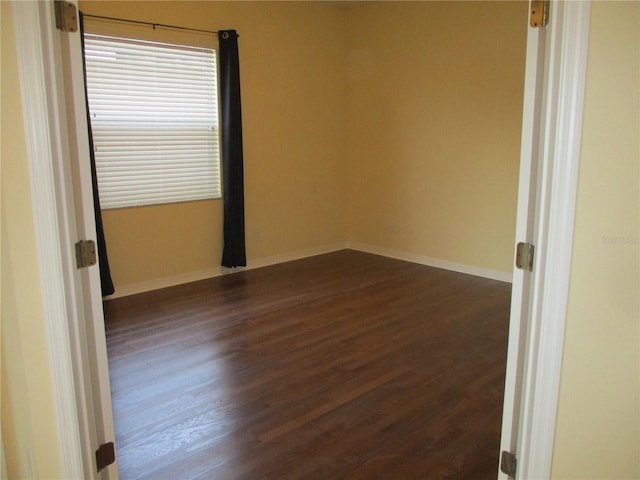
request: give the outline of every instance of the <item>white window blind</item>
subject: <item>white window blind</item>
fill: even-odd
[[[85,50],[88,96],[101,205],[105,209],[215,198],[220,198],[220,175],[216,52],[212,49],[150,42],[85,33]]]

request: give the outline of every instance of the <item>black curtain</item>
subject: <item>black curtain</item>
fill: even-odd
[[[220,74],[222,154],[223,202],[224,225],[223,230],[224,245],[221,266],[228,267],[246,266],[244,211],[242,122],[241,117],[241,105],[237,32],[233,30],[219,31]]]
[[[80,31],[82,50],[84,81],[89,144],[93,194],[93,202],[96,227],[98,256],[101,284],[102,296],[112,295],[115,291],[110,272],[102,220],[98,189],[94,147],[88,101],[87,92],[85,52],[84,37],[84,24],[82,12],[80,15]]]

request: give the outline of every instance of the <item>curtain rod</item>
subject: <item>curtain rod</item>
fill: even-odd
[[[216,31],[208,30],[191,28],[151,22],[142,21],[125,19],[112,17],[102,16],[87,14],[81,14],[85,17],[120,22],[151,26],[155,29],[156,27],[160,27],[180,30],[197,32],[204,33],[218,34],[220,32]]]

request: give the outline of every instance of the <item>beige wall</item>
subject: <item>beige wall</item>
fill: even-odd
[[[638,462],[638,237],[639,124],[638,69],[640,17],[638,2],[595,4],[593,9],[585,117],[571,286],[553,470],[553,478],[640,478]],[[60,478],[60,469],[51,407],[53,391],[50,381],[37,269],[29,185],[9,3],[1,2],[2,26],[2,117],[1,121],[2,211],[2,430],[11,478]],[[359,54],[353,49],[350,54],[350,84],[360,81],[375,60],[365,53]],[[255,132],[272,156],[279,149],[286,150],[288,146]],[[259,188],[258,160],[254,160],[253,188]],[[242,7],[233,16],[234,26],[242,25]],[[258,98],[253,111],[274,100]],[[276,88],[281,109],[286,89]],[[252,61],[266,63],[268,57],[255,54]],[[254,247],[251,254],[257,257],[269,254]],[[262,143],[249,147],[255,158]],[[292,130],[303,128],[293,121]],[[243,43],[246,33],[239,27]],[[331,182],[334,177],[319,179]]]
[[[53,392],[42,308],[39,271],[36,259],[35,240],[26,149],[10,2],[2,1],[1,6],[2,23],[1,68],[1,207],[1,243],[2,247],[1,300],[2,423],[2,435],[10,478],[60,478],[59,450],[53,408]]]
[[[243,119],[247,252],[248,259],[262,258],[346,241],[346,117],[347,91],[344,74],[342,45],[347,38],[345,10],[320,2],[150,2],[99,2],[85,1],[80,4],[83,12],[214,30],[234,27],[239,33]],[[221,200],[203,202],[105,211],[104,220],[111,264],[116,287],[219,266],[222,248]]]
[[[568,312],[553,465],[553,479],[640,479],[640,349],[639,267],[640,217],[640,95],[640,2],[595,2],[592,8],[582,146]]]
[[[86,13],[154,21],[207,29],[236,28],[240,34],[245,160],[247,252],[249,260],[350,241],[505,272],[511,271],[517,185],[526,21],[526,4],[522,2],[447,2],[372,2],[347,8],[321,2],[160,2],[82,2],[81,9]],[[104,211],[105,228],[115,287],[217,267],[221,252],[221,201]]]
[[[516,209],[526,36],[527,5],[521,2],[372,2],[354,10],[350,23],[349,80],[349,158],[351,169],[349,235],[352,241],[504,272],[511,272]]]

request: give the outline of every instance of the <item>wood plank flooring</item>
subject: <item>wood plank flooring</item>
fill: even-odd
[[[210,480],[303,479],[496,479],[511,285],[354,251],[338,252],[105,302],[106,326],[120,475],[122,479],[206,479]]]

